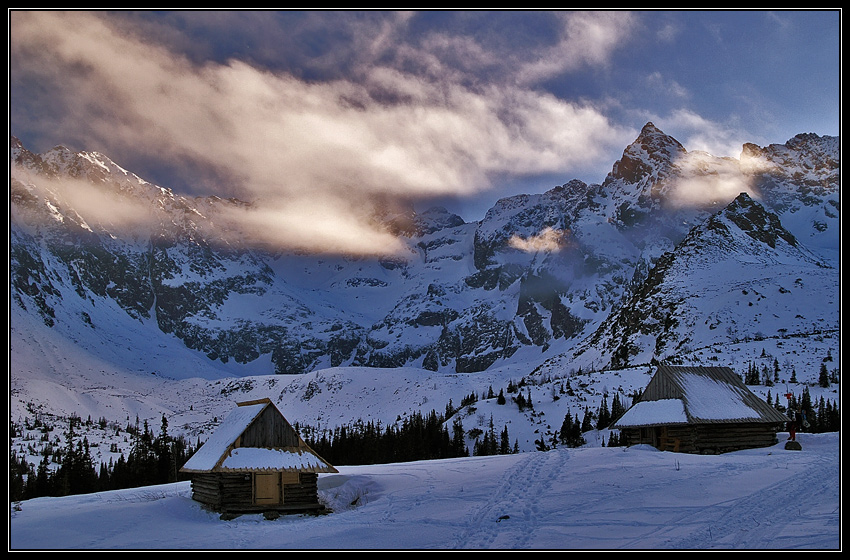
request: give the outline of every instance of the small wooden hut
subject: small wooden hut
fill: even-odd
[[[648,444],[662,450],[692,453],[720,453],[749,448],[767,447],[778,443],[777,433],[789,419],[749,390],[738,375],[728,367],[698,367],[660,366],[640,397],[611,427],[620,430],[623,445]]]
[[[303,440],[269,399],[239,403],[210,437],[184,465],[180,472],[190,473],[193,499],[216,511],[227,513],[275,512],[286,513],[317,511],[324,509],[318,500],[318,473],[338,473],[335,468],[315,453]]]

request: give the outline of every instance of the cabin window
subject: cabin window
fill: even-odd
[[[299,472],[280,472],[281,480],[282,485],[297,484],[300,482]]]

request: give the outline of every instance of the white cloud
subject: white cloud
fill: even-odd
[[[678,138],[689,151],[704,151],[717,156],[737,158],[740,154],[743,144],[748,141],[743,135],[740,127],[733,121],[729,123],[721,123],[710,120],[691,110],[685,109],[679,109],[671,112],[669,116],[659,117],[655,122],[664,130],[676,130],[674,136]]]
[[[297,233],[319,239],[334,235],[334,227],[314,217],[338,212],[336,224],[356,219],[346,213],[353,199],[362,207],[372,198],[395,197],[408,200],[478,192],[490,188],[489,178],[497,174],[568,171],[571,166],[605,156],[605,149],[622,141],[618,132],[593,105],[567,102],[544,93],[500,82],[472,88],[451,72],[437,81],[434,75],[417,76],[390,66],[365,64],[397,49],[399,57],[429,60],[436,70],[443,66],[434,54],[395,41],[407,24],[406,13],[382,24],[375,34],[359,36],[366,49],[356,55],[360,80],[306,81],[285,73],[276,73],[241,62],[194,64],[115,25],[105,13],[49,12],[13,12],[10,27],[10,57],[47,80],[60,80],[67,111],[52,125],[70,136],[88,138],[92,145],[113,146],[116,153],[132,153],[176,167],[211,168],[222,179],[215,194],[252,199],[273,208],[299,209],[275,213],[282,240]],[[616,12],[578,12],[564,18],[562,42],[521,75],[541,77],[579,65],[604,63],[628,31],[630,16]],[[338,229],[342,244],[372,240],[369,235],[352,236]],[[372,222],[357,218],[364,229]]]
[[[561,21],[561,33],[559,43],[540,54],[535,53],[536,61],[527,64],[518,72],[524,82],[534,83],[570,71],[584,67],[607,66],[613,54],[627,43],[636,25],[636,20],[629,11],[579,11],[560,13]]]
[[[546,227],[537,234],[526,238],[515,235],[509,241],[509,246],[525,252],[558,252],[566,247],[569,243],[569,232],[551,227]]]
[[[702,151],[692,151],[676,162],[682,174],[675,181],[666,196],[665,202],[675,207],[693,206],[704,207],[719,203],[727,204],[741,193],[745,192],[754,198],[759,198],[761,194],[753,187],[753,175],[742,168],[738,160],[730,158],[718,158]]]

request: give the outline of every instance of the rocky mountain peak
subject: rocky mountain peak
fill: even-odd
[[[721,220],[728,220],[734,224],[751,238],[766,244],[772,248],[776,248],[780,240],[793,247],[797,247],[797,241],[794,235],[783,227],[778,216],[774,213],[769,211],[746,193],[741,193],[722,211],[711,217],[708,224],[716,224]]]
[[[634,183],[647,176],[656,176],[679,157],[685,154],[686,150],[679,142],[656,127],[652,122],[648,122],[644,126],[635,141],[626,148],[621,159],[615,163],[611,172],[606,182],[619,179],[630,183]]]
[[[840,159],[840,143],[838,137],[820,136],[813,133],[802,133],[796,135],[783,144],[770,144],[764,148],[752,143],[744,143],[740,160],[745,165],[749,165],[758,160],[762,160],[762,166],[767,163],[767,170],[774,172],[786,172],[816,176],[821,180],[831,180],[838,177],[838,163]]]

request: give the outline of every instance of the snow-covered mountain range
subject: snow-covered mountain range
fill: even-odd
[[[199,380],[199,395],[246,378],[306,386],[309,375],[283,378],[277,374],[309,374],[318,370],[380,372],[381,382],[392,386],[394,369],[407,392],[411,378],[444,380],[461,375],[456,402],[471,388],[527,375],[555,378],[577,371],[628,370],[661,361],[739,366],[758,340],[795,348],[782,358],[801,371],[828,353],[838,356],[839,302],[839,138],[804,134],[766,148],[746,143],[738,160],[690,151],[649,122],[599,185],[573,180],[541,194],[521,194],[500,200],[480,221],[468,222],[442,208],[378,215],[374,218],[404,241],[406,252],[377,257],[286,252],[254,245],[225,219],[250,201],[182,196],[128,172],[102,154],[57,148],[42,154],[31,153],[13,136],[10,154],[10,371],[13,411],[35,405],[66,412],[74,406],[113,407],[126,415],[137,407],[153,414],[158,408],[137,393],[160,386],[161,380]],[[138,377],[132,394],[97,390],[126,375]],[[52,391],[41,390],[48,384],[65,392],[67,407]],[[98,404],[80,405],[83,392]],[[734,347],[749,350],[731,357]]]

